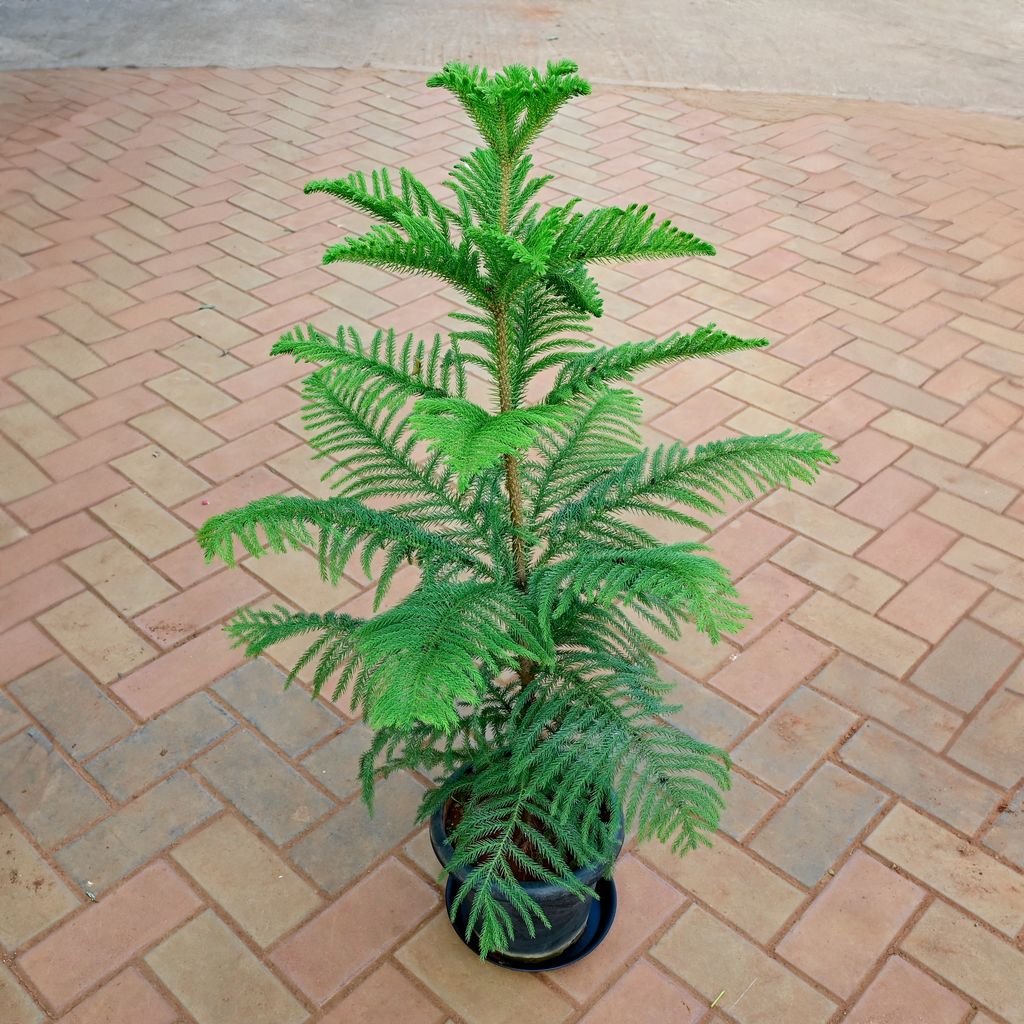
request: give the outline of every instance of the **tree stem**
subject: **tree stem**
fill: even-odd
[[[512,530],[511,544],[516,574],[516,584],[522,590],[527,590],[528,568],[523,534],[524,518],[524,503],[517,457],[514,453],[503,456]],[[507,318],[508,312],[504,305],[495,307],[496,343],[496,373],[500,412],[505,413],[513,408],[509,375],[509,363]]]
[[[524,592],[528,589],[528,564],[524,536],[524,503],[518,459],[514,453],[503,456],[512,532],[511,546],[515,569],[517,587]],[[514,406],[512,391],[509,352],[509,303],[499,299],[492,308],[495,326],[495,368],[500,413],[510,412]],[[501,160],[501,167],[498,227],[503,232],[508,232],[512,166],[507,160]],[[524,686],[529,684],[536,673],[536,664],[522,656],[519,668],[520,681]]]
[[[511,544],[515,567],[517,587],[525,592],[528,582],[528,568],[523,534],[524,516],[524,505],[518,461],[514,453],[503,456],[512,530]],[[513,409],[513,402],[509,356],[508,303],[500,299],[493,307],[496,349],[495,354],[496,379],[500,413],[507,413]],[[507,160],[501,160],[501,166],[498,226],[502,232],[508,232],[512,166]]]

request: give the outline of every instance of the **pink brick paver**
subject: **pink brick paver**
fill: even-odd
[[[17,836],[0,858],[0,1019],[222,1024],[234,1019],[367,1024],[677,1022],[716,1024],[1022,1024],[1024,1020],[1024,668],[1024,155],[1015,123],[886,107],[705,99],[605,86],[561,115],[536,156],[594,202],[646,202],[715,243],[720,259],[600,271],[609,302],[596,336],[626,341],[709,321],[775,342],[771,349],[653,373],[641,382],[651,438],[693,440],[795,426],[825,431],[844,458],[819,484],[733,508],[710,537],[758,615],[750,632],[714,649],[691,635],[667,647],[665,673],[687,708],[671,721],[737,753],[735,797],[716,848],[679,862],[650,846],[624,854],[621,916],[604,950],[576,969],[551,978],[513,975],[473,963],[439,917],[433,854],[408,814],[427,779],[396,778],[383,793],[377,826],[366,823],[352,776],[367,735],[348,707],[277,693],[293,650],[232,677],[242,660],[218,628],[238,601],[365,609],[370,599],[358,570],[331,594],[305,564],[266,560],[228,572],[204,566],[189,535],[206,516],[260,495],[321,490],[301,434],[298,371],[268,348],[294,322],[394,326],[428,335],[443,328],[447,301],[437,284],[359,268],[321,268],[321,247],[359,225],[340,205],[300,193],[309,178],[404,163],[434,186],[470,143],[452,104],[408,71],[13,71],[0,75],[0,772],[0,831]]]

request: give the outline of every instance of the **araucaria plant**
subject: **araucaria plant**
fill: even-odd
[[[740,629],[747,616],[725,569],[692,539],[664,544],[642,524],[650,516],[699,535],[728,499],[746,501],[775,486],[809,480],[833,457],[814,433],[727,438],[689,449],[680,444],[640,447],[641,401],[624,383],[651,367],[764,346],[709,325],[663,338],[607,348],[588,334],[603,306],[590,264],[714,255],[713,246],[639,206],[582,211],[576,201],[545,207],[537,201],[550,177],[534,175],[529,148],[564,103],[591,90],[571,62],[538,71],[513,65],[496,74],[454,63],[428,81],[453,93],[482,136],[483,144],[455,163],[443,201],[405,169],[309,182],[305,192],[331,194],[381,223],[326,250],[324,263],[350,262],[438,278],[465,297],[455,331],[428,342],[381,329],[370,339],[343,325],[333,338],[311,327],[282,336],[273,351],[317,365],[305,383],[305,421],[336,497],[271,496],[210,519],[197,534],[207,558],[234,562],[237,542],[250,556],[313,547],[324,579],[336,582],[353,557],[377,580],[378,609],[399,569],[416,574],[415,589],[370,618],[284,609],[240,611],[227,630],[254,657],[278,642],[305,635],[310,644],[291,673],[310,670],[315,693],[346,691],[376,736],[362,763],[363,794],[371,804],[375,780],[406,768],[442,781],[423,799],[422,818],[446,806],[454,858],[446,867],[463,881],[454,900],[483,954],[507,949],[517,929],[548,927],[529,882],[558,884],[582,900],[593,893],[577,876],[584,864],[611,864],[621,840],[619,810],[641,841],[656,837],[681,854],[705,842],[716,829],[728,778],[728,755],[665,723],[667,687],[658,679],[654,633],[674,637],[690,622],[713,641]],[[471,379],[491,385],[491,402],[474,402]]]

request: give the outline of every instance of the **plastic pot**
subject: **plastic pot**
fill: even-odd
[[[495,889],[495,895],[508,911],[513,923],[513,940],[504,952],[490,959],[495,963],[508,966],[537,965],[546,960],[555,960],[583,935],[590,919],[594,901],[592,895],[582,899],[562,886],[535,881],[521,883],[531,897],[540,905],[550,923],[549,929],[539,922],[535,924],[536,934],[531,937],[528,926],[516,909]],[[621,849],[624,839],[624,824],[620,807],[616,806],[614,813],[618,816],[618,833],[614,856],[602,862],[584,866],[573,873],[579,881],[592,889],[610,870]],[[454,850],[449,841],[445,824],[445,807],[441,807],[430,818],[429,833],[434,852],[442,866],[446,869],[454,856]],[[469,905],[464,903],[453,925],[462,940],[466,942],[465,927]],[[468,869],[450,871],[451,883],[448,890],[454,894],[465,881]]]

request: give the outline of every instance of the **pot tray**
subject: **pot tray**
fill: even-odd
[[[581,936],[565,950],[556,956],[535,964],[504,959],[498,954],[491,954],[485,959],[490,963],[505,969],[530,973],[548,972],[567,967],[583,959],[595,950],[606,937],[616,916],[617,904],[617,894],[614,880],[601,878],[594,886],[598,899],[593,901],[587,923]],[[445,886],[445,907],[450,908],[457,884],[450,875]],[[475,954],[479,955],[479,948],[474,939],[467,941],[462,933],[452,926],[458,936]]]

